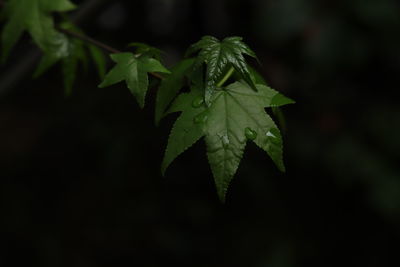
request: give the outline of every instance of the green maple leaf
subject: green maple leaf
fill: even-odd
[[[191,146],[202,137],[205,137],[208,158],[213,174],[219,198],[224,202],[227,189],[241,161],[247,141],[251,140],[268,154],[281,171],[285,170],[282,158],[282,138],[278,128],[270,117],[265,111],[265,107],[278,106],[294,103],[291,99],[285,97],[276,91],[264,85],[256,85],[257,91],[252,90],[246,82],[242,81],[232,84],[221,90],[215,91],[212,98],[211,105],[207,107],[202,100],[202,87],[194,87],[190,93],[181,94],[170,108],[170,112],[182,112],[172,128],[162,165],[163,174],[174,159]]]
[[[50,12],[61,12],[70,11],[76,7],[68,0],[9,0],[6,4],[6,11],[8,20],[2,32],[2,48],[3,60],[5,60],[10,50],[20,38],[23,32],[28,31],[35,43],[46,53],[50,53],[59,58],[65,57],[67,53],[67,49],[65,45],[65,36],[54,29],[54,23]]]
[[[123,53],[111,54],[110,57],[116,64],[106,75],[103,81],[99,86],[101,88],[115,84],[125,80],[127,86],[131,92],[136,98],[141,108],[144,107],[146,92],[147,93],[149,81],[147,73],[151,72],[170,73],[159,61],[146,55],[136,56],[132,53],[127,52]]]
[[[213,94],[217,88],[217,84],[222,75],[226,72],[229,67],[233,67],[240,76],[245,81],[256,91],[257,89],[252,79],[244,57],[245,54],[256,59],[255,53],[243,42],[241,37],[229,37],[220,41],[216,38],[211,36],[204,36],[201,40],[190,47],[187,54],[191,54],[197,51],[200,51],[194,66],[196,68],[203,63],[207,64],[206,76],[205,99],[207,105],[209,105]]]

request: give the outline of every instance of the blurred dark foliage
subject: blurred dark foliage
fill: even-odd
[[[19,77],[19,83],[7,92],[2,88],[0,102],[0,178],[1,239],[0,266],[272,266],[276,267],[313,266],[399,266],[400,204],[400,114],[398,93],[400,81],[400,2],[393,0],[316,1],[298,0],[196,0],[169,0],[125,1],[108,1],[80,25],[88,34],[119,49],[124,49],[130,41],[147,42],[165,51],[165,64],[169,66],[180,60],[186,47],[206,34],[222,37],[239,34],[256,51],[263,65],[257,67],[273,88],[296,100],[297,104],[282,108],[286,117],[285,144],[286,174],[281,174],[263,152],[250,144],[229,192],[226,205],[219,204],[202,142],[196,145],[171,166],[165,178],[160,175],[160,165],[169,130],[176,116],[170,116],[157,129],[153,122],[155,89],[151,90],[145,110],[141,111],[124,85],[101,89],[96,88],[99,81],[94,70],[79,76],[72,97],[66,98],[63,93],[61,72],[57,66],[36,81],[26,76]],[[26,36],[14,51],[10,61],[0,69],[4,75],[12,64],[27,64],[23,54],[32,47]]]

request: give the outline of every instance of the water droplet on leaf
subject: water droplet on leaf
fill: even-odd
[[[266,136],[274,138],[276,138],[276,136],[270,131],[269,130],[266,134]]]
[[[194,118],[194,123],[198,124],[202,123],[205,123],[206,122],[208,118],[207,113],[202,113],[200,114],[195,117]]]
[[[275,128],[271,128],[266,134],[267,138],[267,142],[270,142],[272,144],[279,145],[281,143],[279,130]]]
[[[221,138],[223,146],[225,149],[229,146],[230,142],[228,137],[227,135],[223,135]]]
[[[197,108],[201,107],[204,103],[204,101],[203,97],[199,96],[195,98],[192,102],[192,106],[193,108]]]
[[[246,128],[245,129],[245,135],[247,139],[251,140],[255,140],[257,137],[257,132],[248,127]]]

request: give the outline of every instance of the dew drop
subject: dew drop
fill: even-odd
[[[246,128],[245,129],[245,135],[247,139],[251,140],[255,140],[257,137],[257,132],[248,127]]]
[[[193,121],[197,124],[204,123],[207,121],[208,117],[206,113],[202,113],[194,117]]]
[[[230,143],[229,139],[227,135],[223,135],[221,138],[222,142],[222,144],[225,149],[228,148],[228,147]]]
[[[192,107],[195,108],[199,108],[204,104],[204,100],[203,97],[199,96],[195,98],[192,102]]]
[[[266,136],[274,138],[276,138],[276,136],[270,131],[269,130],[266,134]]]

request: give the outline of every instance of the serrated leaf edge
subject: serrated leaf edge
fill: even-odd
[[[170,148],[169,149],[170,139],[173,132],[176,128],[176,125],[178,120],[182,115],[181,113],[180,115],[174,123],[173,127],[172,127],[170,132],[168,136],[168,142],[167,147],[165,150],[164,157],[161,166],[161,171],[163,176],[165,176],[166,171],[171,164],[180,156],[191,147],[204,137],[204,131],[202,135],[193,142],[191,144],[184,146],[183,150],[177,155],[169,163],[165,163],[165,156]]]

